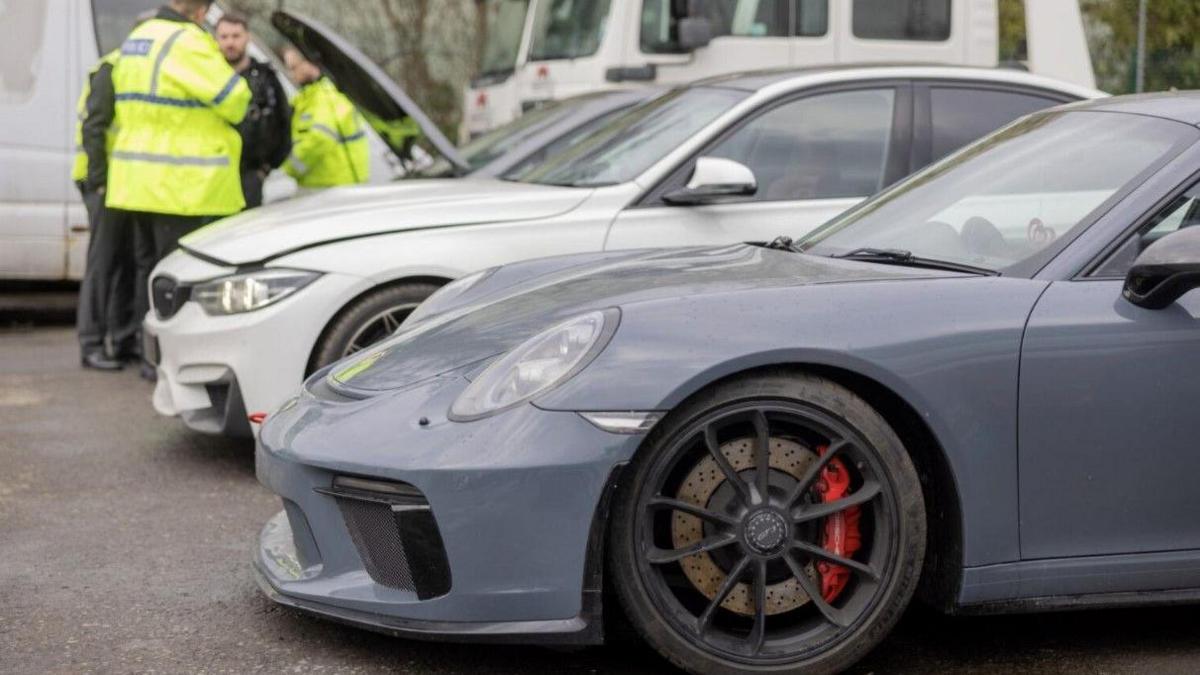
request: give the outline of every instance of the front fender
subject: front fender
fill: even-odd
[[[622,307],[621,325],[607,349],[582,373],[536,402],[541,407],[560,410],[671,410],[690,395],[729,375],[768,365],[815,365],[839,368],[872,379],[902,398],[924,419],[943,447],[963,501],[964,561],[968,566],[1019,560],[1016,433],[1017,381],[1021,339],[1027,317],[1046,282],[1020,279],[971,277],[829,284],[763,289],[656,300]]]

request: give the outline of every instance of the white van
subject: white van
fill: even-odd
[[[70,174],[75,148],[76,103],[88,70],[95,64],[100,55],[118,47],[131,30],[137,15],[160,6],[163,0],[0,0],[0,280],[52,281],[78,279],[84,270],[88,233],[86,213]],[[371,134],[372,182],[384,182],[397,173],[391,152],[377,135]],[[280,172],[275,172],[265,189],[268,199],[284,197],[294,190],[294,183]],[[265,51],[253,46],[255,58],[265,59]],[[290,96],[295,91],[285,76],[282,81]],[[210,20],[218,18],[221,9],[214,7]]]
[[[488,31],[479,74],[464,92],[464,134],[476,135],[508,121],[539,102],[607,88],[652,83],[678,83],[721,74],[756,69],[842,63],[935,63],[990,67],[998,65],[998,0],[486,0],[484,8]],[[1077,0],[1025,0],[1029,71],[1092,89],[1096,86]]]

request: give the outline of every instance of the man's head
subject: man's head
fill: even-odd
[[[195,23],[203,25],[206,16],[213,0],[170,0],[169,4],[172,9]]]
[[[298,85],[302,86],[311,83],[320,77],[321,73],[318,67],[306,59],[295,47],[288,47],[283,52],[283,57],[292,80]]]
[[[238,67],[246,57],[250,36],[246,18],[238,14],[230,12],[224,14],[218,22],[215,29],[217,41],[226,60],[231,66]]]

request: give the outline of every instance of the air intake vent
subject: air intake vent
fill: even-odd
[[[339,476],[334,482],[333,488],[317,490],[335,498],[347,528],[368,574],[378,584],[416,593],[419,599],[424,600],[443,595],[450,590],[451,577],[442,539],[435,520],[426,499],[415,487],[402,483]]]

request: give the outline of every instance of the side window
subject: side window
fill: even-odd
[[[1091,276],[1102,278],[1117,278],[1125,276],[1136,258],[1146,247],[1165,236],[1185,227],[1192,227],[1200,225],[1200,186],[1194,186],[1189,192],[1170,203],[1119,247]]]
[[[943,41],[949,38],[951,30],[951,0],[853,0],[852,13],[852,32],[855,37],[865,39],[923,41]]]
[[[758,37],[787,36],[790,29],[789,5],[795,4],[798,12],[805,12],[805,17],[798,13],[797,35],[824,35],[827,28],[827,0],[709,0],[702,4],[704,17],[708,19],[713,37],[729,36]],[[644,53],[677,53],[681,51],[677,42],[678,6],[673,0],[642,0],[640,47]],[[800,32],[803,30],[820,32]]]
[[[794,35],[804,37],[818,37],[826,35],[828,31],[828,20],[829,0],[794,0]]]
[[[937,160],[1026,114],[1057,105],[1060,101],[1034,95],[1006,91],[959,87],[932,87],[930,92],[932,135],[932,161]]]
[[[753,171],[758,183],[758,191],[749,201],[767,201],[863,197],[874,193],[881,187],[891,138],[895,91],[889,88],[841,92],[811,96],[781,105],[753,119],[705,154],[742,162]]]

